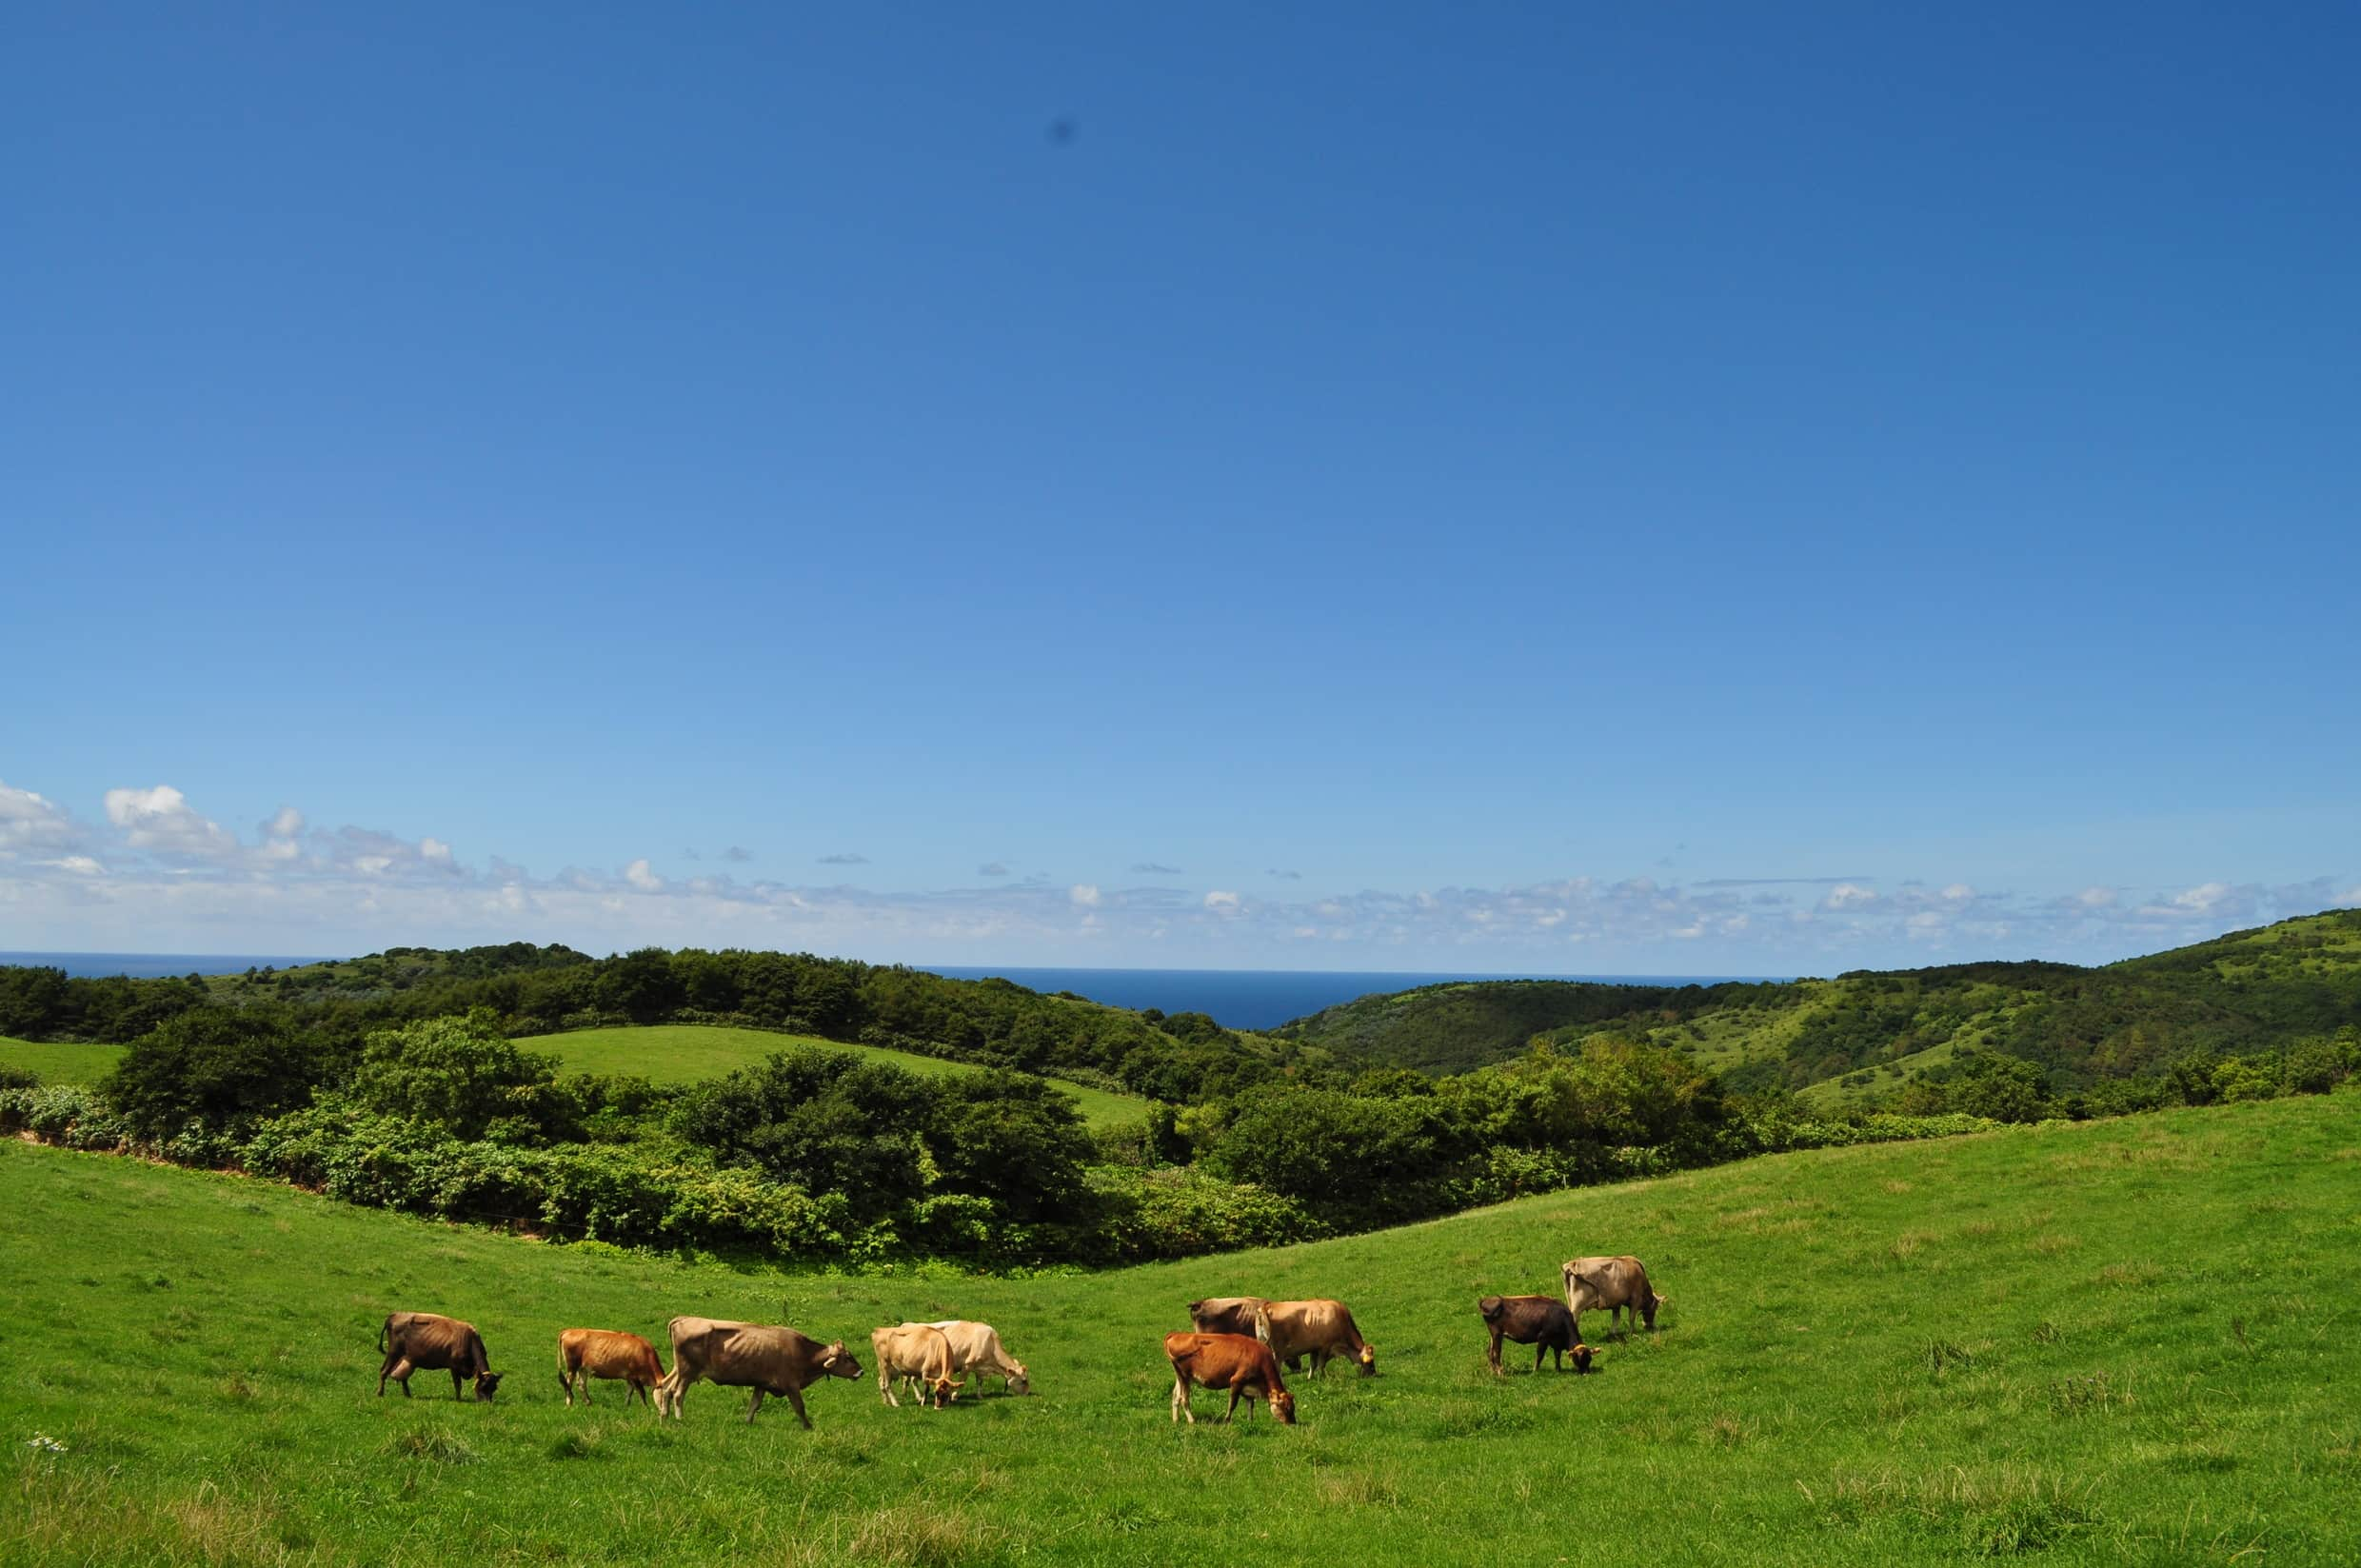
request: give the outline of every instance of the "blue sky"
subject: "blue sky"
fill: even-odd
[[[2106,958],[2361,897],[2361,748],[2351,685],[2361,566],[2361,209],[2351,200],[2361,15],[2347,8],[1984,8],[1935,18],[1878,7],[1439,10],[1435,8],[854,8],[691,17],[605,8],[71,8],[14,18],[0,61],[0,321],[10,368],[0,380],[0,947],[324,951],[477,940],[757,943],[923,962],[1767,974],[1994,955]]]

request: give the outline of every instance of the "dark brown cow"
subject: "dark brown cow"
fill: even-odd
[[[478,1401],[491,1402],[503,1375],[489,1370],[487,1351],[478,1331],[467,1322],[430,1313],[396,1312],[388,1315],[381,1331],[379,1348],[385,1356],[377,1394],[382,1397],[388,1378],[399,1384],[406,1398],[411,1395],[408,1379],[415,1370],[448,1370],[452,1376],[455,1399],[463,1398],[465,1382],[472,1378]]]
[[[1478,1312],[1491,1335],[1487,1360],[1494,1373],[1502,1375],[1501,1347],[1503,1338],[1521,1344],[1530,1343],[1536,1347],[1535,1372],[1539,1372],[1544,1354],[1554,1354],[1556,1369],[1563,1371],[1565,1356],[1572,1355],[1577,1374],[1588,1372],[1594,1354],[1576,1335],[1573,1316],[1565,1303],[1552,1297],[1528,1295],[1509,1297],[1488,1296],[1479,1300]]]
[[[652,1392],[665,1375],[655,1348],[643,1337],[625,1332],[570,1327],[561,1332],[559,1375],[569,1408],[573,1403],[577,1380],[585,1405],[591,1401],[590,1383],[595,1379],[626,1381],[626,1404],[634,1394],[652,1405]]]
[[[1267,1399],[1273,1412],[1283,1424],[1295,1424],[1294,1401],[1269,1346],[1243,1335],[1177,1332],[1164,1337],[1164,1351],[1177,1378],[1171,1400],[1172,1418],[1177,1423],[1184,1417],[1194,1425],[1188,1399],[1198,1382],[1213,1390],[1229,1390],[1230,1399],[1222,1420],[1231,1419],[1241,1398],[1247,1399],[1250,1416],[1257,1397]]]
[[[1361,1339],[1348,1307],[1335,1300],[1318,1299],[1299,1301],[1269,1301],[1256,1317],[1255,1336],[1266,1342],[1290,1373],[1299,1370],[1302,1357],[1310,1355],[1314,1375],[1322,1374],[1332,1357],[1346,1356],[1359,1367],[1362,1377],[1376,1374],[1374,1348]]]
[[[675,1360],[670,1373],[657,1385],[657,1414],[681,1419],[686,1388],[702,1379],[722,1386],[752,1388],[746,1421],[752,1422],[765,1395],[786,1399],[806,1429],[811,1427],[801,1391],[823,1377],[859,1379],[863,1370],[841,1340],[824,1345],[790,1327],[754,1324],[692,1317],[675,1317],[668,1325]]]
[[[1252,1297],[1204,1299],[1191,1302],[1188,1309],[1194,1328],[1200,1333],[1239,1335],[1252,1337],[1257,1336],[1256,1314],[1268,1305],[1266,1299]]]
[[[1600,1308],[1610,1309],[1612,1325],[1618,1325],[1622,1313],[1628,1311],[1653,1333],[1657,1310],[1670,1299],[1655,1295],[1643,1266],[1635,1256],[1569,1259],[1560,1266],[1566,1303],[1575,1320],[1577,1336],[1581,1313]]]

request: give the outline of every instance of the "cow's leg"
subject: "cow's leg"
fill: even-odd
[[[387,1354],[381,1369],[380,1381],[377,1392],[378,1397],[382,1398],[387,1380],[402,1360],[402,1355],[398,1352]],[[405,1391],[407,1395],[407,1385]]]
[[[749,1425],[753,1422],[764,1396],[764,1390],[760,1384],[753,1388],[745,1420]]]
[[[1502,1363],[1502,1330],[1496,1326],[1491,1332],[1487,1359],[1491,1370],[1497,1375],[1505,1375]]]
[[[461,1370],[455,1366],[450,1373],[453,1382],[455,1400],[465,1399],[466,1379]]]
[[[1233,1420],[1243,1390],[1240,1383],[1234,1381],[1231,1386],[1229,1401],[1222,1419],[1223,1422],[1227,1423]],[[1253,1413],[1251,1400],[1249,1406],[1249,1414]]]
[[[1171,1397],[1172,1421],[1177,1424],[1180,1422],[1185,1415],[1188,1424],[1194,1424],[1193,1411],[1189,1407],[1190,1387],[1188,1379],[1176,1368],[1174,1392]]]
[[[388,1373],[393,1381],[399,1384],[406,1399],[411,1397],[409,1379],[416,1368],[407,1356],[397,1356]]]
[[[809,1431],[812,1427],[801,1392],[794,1388],[790,1387],[783,1391],[804,1429]]]
[[[882,1356],[879,1361],[878,1379],[882,1402],[888,1407],[899,1408],[899,1400],[895,1398],[892,1387],[895,1374]]]

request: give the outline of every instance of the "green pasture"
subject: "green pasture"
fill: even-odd
[[[9,1142],[0,1152],[0,1409],[10,1506],[0,1509],[0,1560],[89,1564],[1319,1562],[1957,1563],[1998,1557],[2051,1563],[2343,1565],[2361,1559],[2361,1094],[1775,1157],[1655,1181],[1563,1193],[1358,1239],[1097,1274],[1013,1279],[749,1273],[582,1246],[561,1247],[347,1206],[269,1183]],[[749,1428],[740,1392],[696,1388],[683,1423],[660,1425],[605,1385],[594,1409],[565,1409],[555,1382],[554,1338],[571,1324],[661,1332],[675,1312],[784,1320],[858,1346],[874,1324],[956,1315],[990,1320],[1032,1370],[1036,1397],[966,1399],[947,1412],[883,1409],[871,1380],[814,1388],[810,1433],[775,1402]],[[1195,1296],[1245,1292],[1345,1298],[1378,1350],[1379,1378],[1296,1379],[1302,1424],[1170,1425],[1160,1340]],[[1563,1256],[1639,1253],[1670,1300],[1656,1335],[1617,1340],[1595,1318],[1597,1373],[1489,1375],[1474,1302],[1480,1293],[1551,1290]],[[416,1400],[374,1397],[377,1325],[388,1308],[438,1309],[473,1320],[510,1379],[496,1406],[452,1402],[441,1374],[420,1375]]]
[[[896,1050],[767,1031],[706,1025],[671,1024],[591,1029],[537,1037],[521,1042],[532,1049],[559,1054],[569,1071],[639,1075],[663,1083],[693,1082],[754,1064],[774,1052],[804,1044],[852,1052],[922,1075],[938,1076],[975,1071],[970,1064]],[[1079,1101],[1084,1120],[1092,1126],[1141,1121],[1149,1107],[1145,1100],[1056,1080],[1058,1088]]]
[[[26,1068],[37,1074],[43,1082],[76,1083],[93,1082],[112,1068],[124,1049],[117,1044],[30,1042],[0,1035],[0,1067]]]

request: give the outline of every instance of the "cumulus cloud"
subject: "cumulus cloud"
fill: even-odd
[[[625,870],[623,879],[634,888],[645,893],[662,892],[665,884],[663,878],[653,873],[648,859],[643,858],[631,862]]]
[[[1181,874],[1180,868],[1162,864],[1152,862],[1134,863],[1129,869],[1132,874],[1164,876],[1176,876]]]
[[[71,818],[64,809],[32,791],[11,787],[0,782],[0,857],[20,852],[59,849],[71,845],[77,839]]]
[[[1069,889],[1069,901],[1078,906],[1094,907],[1101,903],[1101,891],[1096,884],[1077,883]]]
[[[99,876],[105,874],[105,867],[93,858],[86,855],[69,855],[53,860],[40,862],[36,863],[61,869],[78,876]]]
[[[1846,882],[1835,885],[1822,902],[1821,907],[1826,910],[1835,911],[1857,908],[1877,902],[1878,896],[1875,890],[1855,882]]]
[[[1211,890],[1204,895],[1202,902],[1204,909],[1216,911],[1238,911],[1241,906],[1240,895],[1236,891]]]
[[[135,849],[192,858],[220,859],[234,855],[239,847],[235,837],[190,807],[180,790],[161,784],[148,788],[117,788],[107,791],[104,800],[108,820],[125,835],[126,842]]]
[[[1970,885],[1963,883],[1953,883],[1942,889],[1941,895],[1945,900],[1954,902],[1972,901],[1975,896],[1975,890]]]

